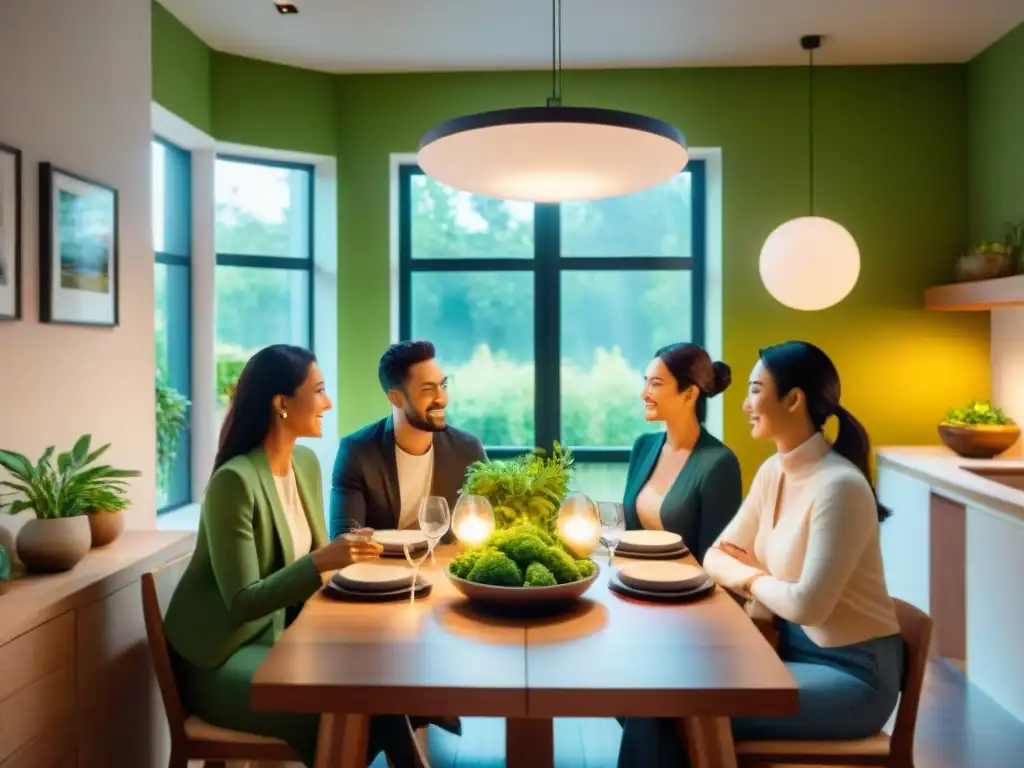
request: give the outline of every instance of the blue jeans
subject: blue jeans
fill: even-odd
[[[905,661],[905,645],[899,634],[834,648],[822,648],[815,644],[797,624],[779,621],[779,654],[798,684],[799,710],[795,715],[780,717],[739,717],[732,720],[733,735],[738,740],[833,740],[863,738],[880,732],[894,711],[900,691]],[[685,745],[678,738],[675,718],[626,718],[624,724],[618,764],[620,768],[686,766],[689,762]]]

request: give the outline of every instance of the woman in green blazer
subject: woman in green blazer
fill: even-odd
[[[321,437],[323,413],[332,407],[313,353],[297,347],[275,344],[256,353],[244,367],[221,431],[219,449],[203,503],[194,553],[169,605],[164,624],[185,709],[216,726],[279,738],[291,745],[309,767],[314,765],[319,717],[253,712],[250,702],[251,680],[286,624],[286,610],[300,605],[322,587],[321,572],[342,568],[351,563],[376,557],[380,549],[370,542],[327,541],[325,529],[320,466],[312,450],[294,444],[299,437]],[[406,734],[399,718],[374,718],[371,725],[371,749],[368,764],[390,739]]]
[[[624,498],[624,514],[627,529],[663,529],[678,533],[699,562],[738,509],[742,500],[742,485],[739,464],[733,452],[702,427],[707,399],[723,392],[731,382],[730,368],[723,362],[713,362],[704,349],[695,344],[682,343],[666,346],[658,351],[646,370],[642,395],[647,422],[665,422],[666,431],[641,435],[635,442],[630,455]]]

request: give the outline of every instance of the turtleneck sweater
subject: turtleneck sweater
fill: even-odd
[[[893,602],[887,591],[880,545],[876,500],[868,482],[854,464],[835,452],[821,433],[817,434],[790,452],[773,456],[761,466],[739,511],[708,552],[702,565],[716,582],[739,592],[755,573],[766,573],[751,586],[751,596],[775,615],[802,626],[810,638],[821,647],[837,647],[899,633]],[[760,566],[755,568],[734,558],[716,546],[724,540],[748,552]]]

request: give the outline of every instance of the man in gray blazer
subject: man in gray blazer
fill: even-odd
[[[332,539],[354,527],[368,526],[376,529],[417,528],[420,499],[428,495],[444,496],[453,510],[470,464],[487,458],[478,437],[447,424],[445,410],[448,403],[447,378],[435,359],[435,348],[429,341],[410,341],[391,345],[381,358],[378,370],[379,381],[392,406],[392,414],[341,439],[333,471],[329,519],[329,529]]]

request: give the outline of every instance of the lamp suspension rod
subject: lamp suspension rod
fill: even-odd
[[[561,0],[552,0],[552,92],[547,101],[547,106],[561,106],[562,70],[562,33]]]
[[[821,45],[821,35],[806,35],[801,38],[801,47],[808,52],[808,136],[809,158],[809,209],[810,215],[814,215],[814,182],[815,178],[814,161],[815,152],[814,139],[814,53]]]

